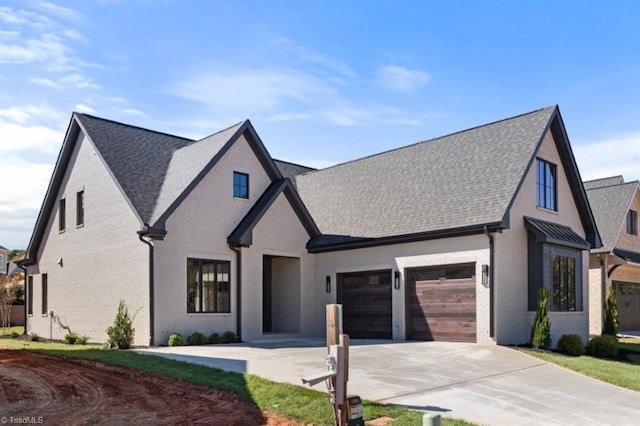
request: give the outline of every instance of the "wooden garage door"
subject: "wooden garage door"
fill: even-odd
[[[613,283],[619,315],[619,327],[620,331],[635,331],[640,330],[640,283],[613,281]]]
[[[410,339],[419,340],[476,342],[476,295],[475,264],[461,264],[408,270],[406,274],[409,278],[408,295],[409,316],[408,321],[408,334]]]
[[[392,304],[391,281],[391,270],[373,271],[343,274],[338,274],[338,303],[342,303],[343,321],[343,332],[353,338],[391,339],[392,335]]]

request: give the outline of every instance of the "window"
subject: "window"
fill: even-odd
[[[27,306],[28,312],[27,310],[28,315],[33,315],[33,276],[29,276],[28,278],[27,289]]]
[[[637,212],[633,210],[629,210],[627,216],[627,233],[633,235],[638,235],[638,219]]]
[[[61,232],[65,231],[66,225],[66,201],[64,198],[59,201],[59,231]]]
[[[248,199],[249,197],[249,175],[244,173],[234,172],[233,175],[233,196],[237,198],[241,198]]]
[[[223,261],[196,259],[187,259],[187,313],[230,313],[230,262]]]
[[[541,159],[537,159],[537,206],[540,207],[551,210],[557,210],[556,205],[556,166]]]
[[[42,315],[47,315],[48,313],[48,275],[46,274],[42,274]]]
[[[77,192],[76,199],[76,226],[82,226],[84,223],[84,190],[82,191]]]
[[[575,258],[566,256],[552,255],[552,278],[551,301],[551,310],[564,312],[571,311],[576,311],[576,265]]]

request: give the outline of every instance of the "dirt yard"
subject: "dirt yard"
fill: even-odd
[[[235,394],[164,377],[78,359],[66,359],[15,350],[0,350],[0,424],[28,423],[43,424],[166,424],[253,425],[292,426],[297,424],[268,412],[262,412],[255,405],[239,400]]]

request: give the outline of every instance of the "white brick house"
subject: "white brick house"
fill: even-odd
[[[324,304],[343,303],[345,331],[353,337],[516,343],[527,342],[538,289],[544,285],[554,292],[550,305],[553,339],[570,332],[588,336],[588,251],[601,243],[557,106],[552,107],[320,170],[273,160],[248,120],[196,142],[74,112],[23,266],[27,268],[28,329],[48,338],[51,322],[58,320],[96,341],[104,341],[120,298],[136,313],[136,345],[165,344],[168,334],[236,330],[243,340],[250,341],[274,333],[324,335]],[[65,331],[53,326],[52,338],[61,338]]]

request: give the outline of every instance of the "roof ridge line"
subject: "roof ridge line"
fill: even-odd
[[[153,133],[172,137],[182,139],[186,141],[193,141],[193,139],[188,138],[165,132],[158,131],[143,127],[129,124],[110,119],[105,118],[85,113],[74,111],[73,115],[84,116],[99,120],[128,127],[137,129]]]
[[[195,142],[199,142],[221,133],[225,131],[229,130],[234,127],[239,126],[243,124],[249,120],[244,120],[236,123],[225,128],[215,132],[211,134],[196,140],[192,140]]]
[[[638,180],[632,180],[634,181],[630,181],[621,183],[606,185],[596,187],[587,189],[585,187],[585,191],[590,191],[599,189],[603,189],[615,187],[624,186],[631,184],[639,185],[640,181]],[[593,182],[591,181],[586,181],[589,182]]]
[[[486,127],[532,114],[551,108],[557,108],[557,105],[555,105],[538,109],[506,118],[468,128],[463,130],[454,132],[440,136],[416,142],[410,144],[365,156],[329,166],[325,168],[305,173],[305,175],[311,175],[315,173],[364,160],[404,149],[445,138],[481,128]]]

